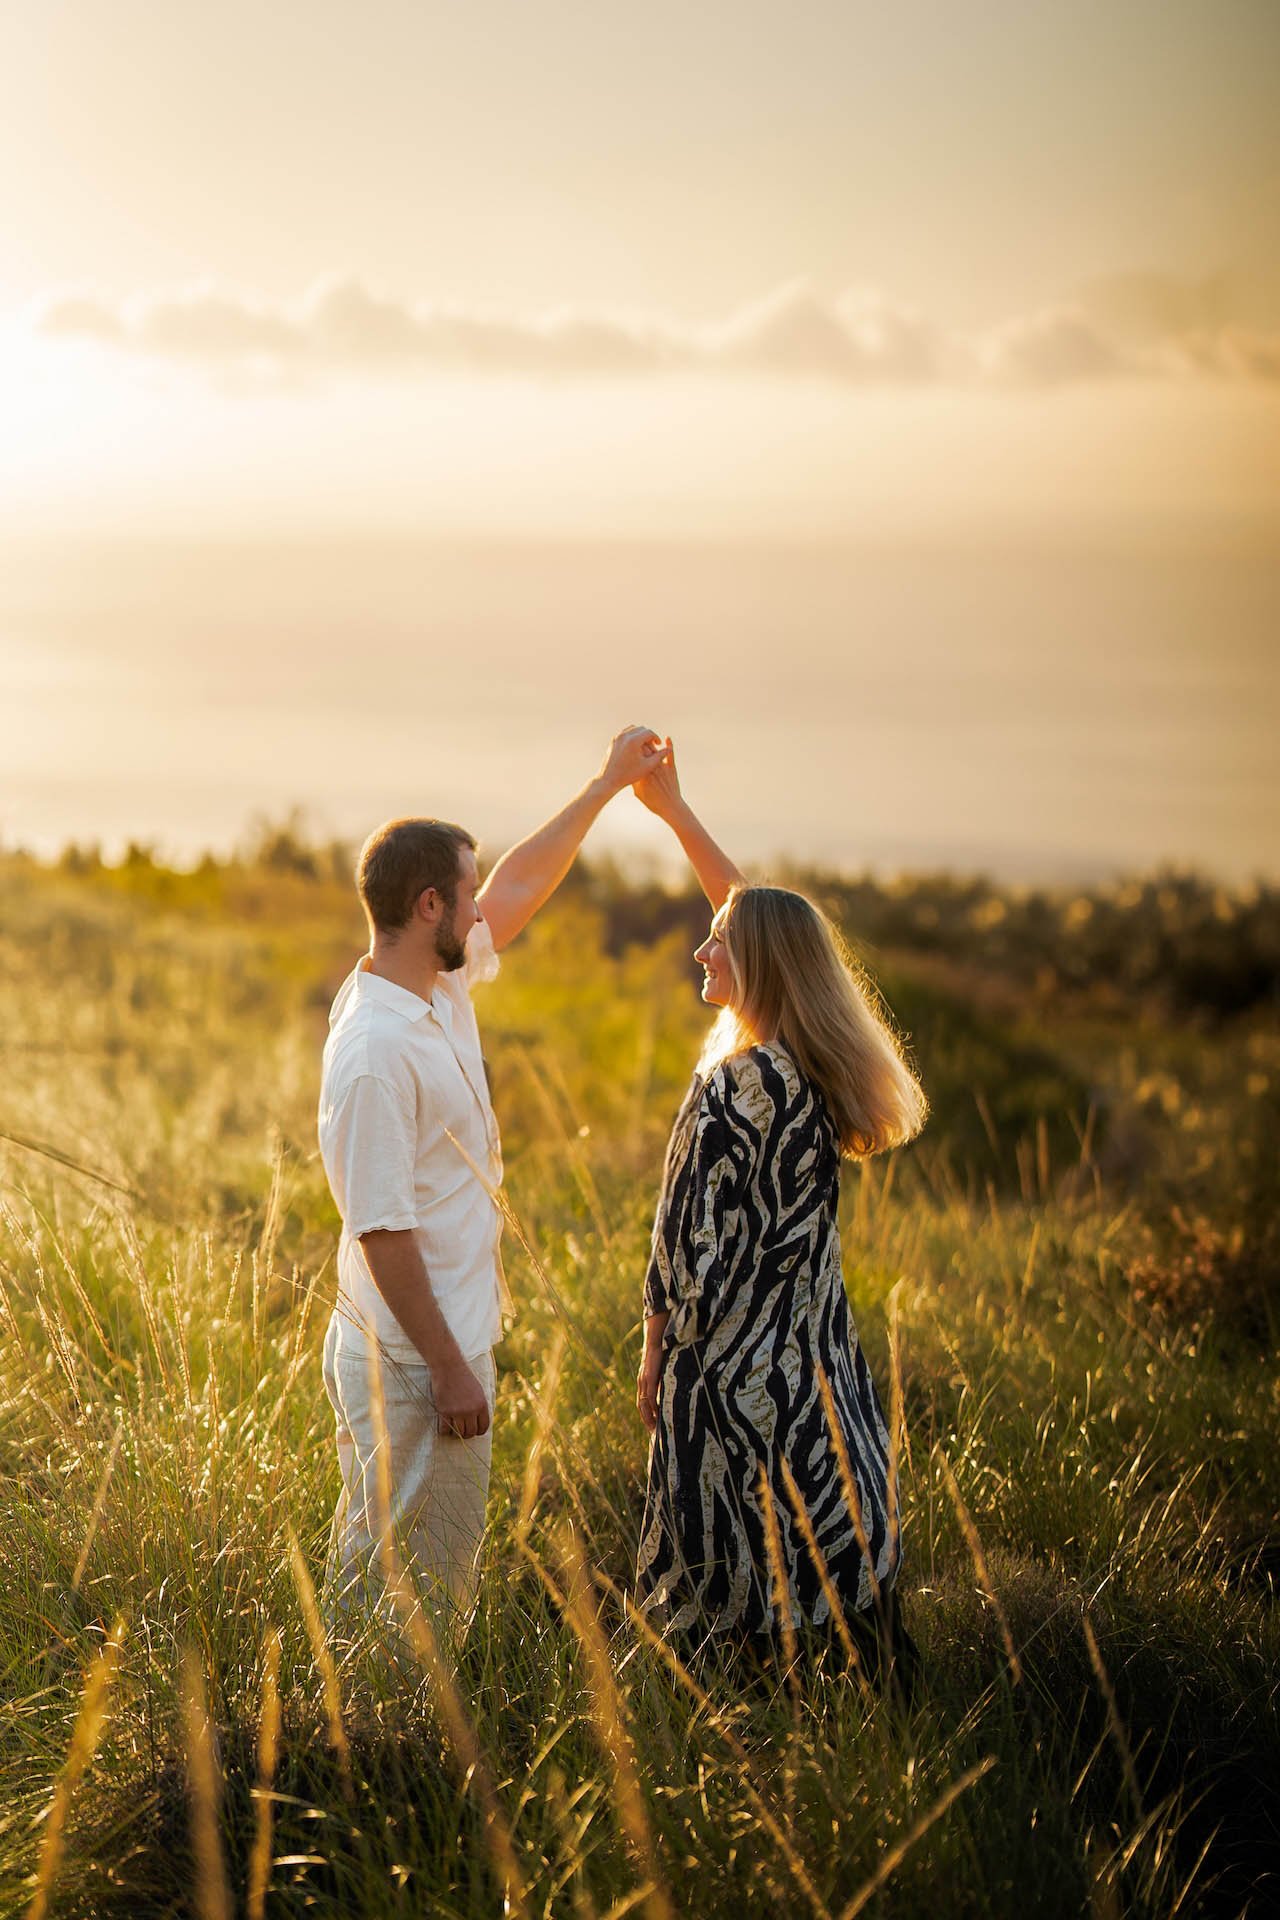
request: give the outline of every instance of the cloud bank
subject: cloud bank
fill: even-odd
[[[784,286],[717,322],[692,327],[655,314],[629,314],[573,308],[529,316],[400,299],[372,290],[355,277],[324,278],[297,301],[272,301],[207,283],[141,292],[119,303],[83,292],[49,295],[34,310],[34,326],[44,338],[98,343],[130,354],[213,369],[403,377],[436,371],[558,379],[650,376],[674,373],[739,374],[867,386],[918,388],[934,384],[1041,389],[1121,378],[1223,380],[1265,385],[1280,383],[1280,333],[1243,327],[1233,316],[1224,279],[1187,283],[1159,274],[1137,274],[1094,283],[1070,303],[1017,316],[975,337],[946,331],[910,307],[857,288],[831,297],[800,281]]]

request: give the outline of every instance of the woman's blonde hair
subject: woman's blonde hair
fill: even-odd
[[[925,1094],[904,1058],[902,1045],[881,997],[826,916],[803,895],[773,886],[735,886],[712,924],[725,948],[734,985],[733,1004],[723,1010],[709,1035],[698,1069],[704,1077],[723,1061],[761,1041],[780,1044],[823,1095],[843,1154],[862,1158],[907,1142],[921,1130],[928,1110]]]

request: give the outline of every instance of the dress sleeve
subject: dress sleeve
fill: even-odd
[[[726,1280],[733,1272],[741,1230],[739,1202],[750,1144],[737,1125],[727,1097],[727,1079],[722,1067],[709,1079],[703,1091],[689,1146],[680,1165],[671,1168],[659,1201],[644,1297],[646,1314],[670,1312],[669,1336],[679,1345],[705,1338],[724,1295]]]

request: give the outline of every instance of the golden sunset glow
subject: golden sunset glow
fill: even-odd
[[[148,835],[178,853],[231,840],[252,811],[300,803],[344,833],[393,806],[470,807],[486,832],[515,814],[502,780],[559,790],[536,741],[578,769],[622,705],[689,743],[751,856],[807,848],[833,859],[1099,867],[1185,857],[1235,874],[1273,867],[1278,812],[1265,737],[1279,718],[1272,642],[1280,596],[1280,266],[1274,242],[1280,21],[1270,6],[1078,8],[871,6],[606,7],[165,8],[89,0],[73,8],[10,10],[0,28],[8,101],[0,132],[0,654],[7,689],[0,831],[10,843]],[[338,632],[383,663],[405,775],[389,775],[382,722],[319,671]],[[982,762],[958,822],[953,797],[967,760],[932,692],[940,653],[980,728]],[[443,705],[471,745],[437,745],[421,792],[412,731]],[[520,661],[518,711],[495,706],[489,658]],[[764,801],[739,756],[777,773]],[[325,765],[341,739],[349,793]],[[644,843],[646,823],[619,819],[612,832]]]

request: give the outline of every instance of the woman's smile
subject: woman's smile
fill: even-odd
[[[713,930],[692,956],[703,968],[702,996],[709,1004],[721,1006],[726,1005],[730,996],[731,974],[721,963],[726,956],[726,950],[713,922]]]

